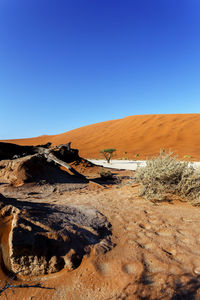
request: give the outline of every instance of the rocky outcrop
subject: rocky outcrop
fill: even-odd
[[[35,153],[35,150],[33,150],[37,147],[31,146],[22,146],[10,143],[8,143],[0,142],[0,160],[14,159],[17,158],[22,157],[27,155],[31,155]]]
[[[81,160],[78,154],[78,149],[71,149],[69,143],[65,145],[61,145],[50,149],[50,143],[44,145],[34,146],[21,146],[13,144],[5,143],[0,143],[0,183],[9,183],[15,186],[19,186],[26,182],[37,182],[43,180],[51,183],[58,182],[70,182],[70,179],[74,181],[78,181],[82,180],[87,181],[86,178],[69,165],[70,162],[77,162]],[[71,172],[70,174],[66,172],[59,167],[63,167]],[[73,178],[69,175],[73,175]]]
[[[15,144],[9,143],[0,142],[0,160],[7,160],[20,158],[26,156],[37,154],[43,154],[46,158],[50,153],[54,155],[59,159],[64,161],[68,163],[77,160],[81,159],[80,158],[78,154],[78,149],[75,149],[71,148],[71,143],[63,144],[53,147],[51,147],[51,143],[43,144],[45,145],[29,146],[23,146]]]
[[[22,202],[12,199],[7,199],[1,195],[0,200],[0,218],[10,215],[12,216],[12,221],[7,245],[1,248],[4,266],[10,271],[16,274],[25,275],[37,275],[54,273],[59,271],[64,268],[70,271],[79,266],[84,255],[90,252],[93,247],[106,251],[112,247],[111,238],[111,225],[103,214],[93,208],[83,206],[79,207],[73,206],[54,206],[45,204]]]
[[[4,160],[0,161],[0,183],[7,183],[11,184],[15,186],[20,186],[27,182],[38,182],[45,181],[51,183],[65,183],[74,182],[87,181],[85,177],[80,175],[77,171],[72,177],[74,168],[70,168],[71,175],[65,171],[60,169],[59,165],[52,161],[48,161],[43,154],[35,154],[12,160]],[[65,165],[65,162],[62,163]]]

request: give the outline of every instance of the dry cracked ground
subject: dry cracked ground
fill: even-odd
[[[134,174],[130,171],[113,171],[118,179],[114,184],[104,184],[99,185],[93,182],[61,183],[28,183],[18,187],[14,187],[7,184],[0,184],[1,202],[1,236],[1,288],[7,283],[15,287],[11,287],[1,294],[0,299],[53,299],[57,300],[64,299],[167,299],[200,299],[200,208],[176,200],[172,203],[153,203],[140,197],[138,192],[139,186],[134,179]],[[89,170],[87,176],[94,179],[98,174]]]

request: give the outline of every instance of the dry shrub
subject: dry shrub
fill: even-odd
[[[188,162],[182,162],[173,157],[172,153],[168,153],[162,152],[159,156],[146,161],[146,167],[141,167],[137,169],[136,174],[137,179],[141,184],[141,195],[146,197],[148,199],[157,201],[158,200],[170,200],[172,195],[177,195],[183,198],[184,200],[189,201],[193,204],[197,205],[200,204],[200,177],[199,172],[192,167],[188,165]]]
[[[109,179],[113,179],[114,178],[112,173],[110,172],[111,171],[103,168],[100,168],[100,171],[99,171],[101,178],[105,180]]]

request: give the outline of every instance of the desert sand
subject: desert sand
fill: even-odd
[[[51,205],[91,207],[96,209],[106,216],[108,220],[112,225],[112,248],[104,251],[99,251],[94,247],[90,253],[84,256],[80,264],[76,269],[69,271],[65,269],[55,273],[37,276],[19,276],[12,284],[23,284],[35,285],[39,283],[44,288],[14,288],[14,295],[11,289],[6,290],[8,299],[83,299],[130,299],[200,299],[200,285],[199,281],[200,269],[200,230],[199,209],[176,199],[171,203],[163,203],[155,204],[138,196],[139,185],[133,181],[134,174],[130,171],[119,171],[117,176],[124,178],[119,184],[98,186],[92,184],[88,184],[81,187],[72,185],[61,185],[57,184],[40,186],[36,185],[26,185],[14,189],[6,184],[1,185],[0,192],[7,197],[17,198],[23,206],[23,201],[28,202],[32,205]],[[5,217],[1,222],[1,240],[5,243],[10,224],[10,217]],[[9,278],[9,274],[2,268],[0,276],[2,285]],[[5,295],[1,295],[0,299],[5,299]]]
[[[146,299],[154,300],[161,299],[171,300],[180,299],[200,299],[200,208],[194,206],[178,197],[172,197],[172,202],[164,202],[154,203],[141,197],[139,192],[140,186],[136,181],[134,171],[128,170],[111,170],[115,177],[114,181],[102,181],[99,177],[100,167],[87,165],[81,161],[78,165],[76,161],[72,165],[75,170],[83,175],[87,180],[76,179],[73,175],[67,182],[58,180],[54,182],[36,182],[26,183],[14,186],[9,183],[8,173],[16,172],[13,166],[16,160],[16,166],[26,158],[22,157],[15,160],[12,164],[12,170],[5,168],[6,178],[2,171],[4,181],[0,182],[0,193],[8,199],[8,204],[17,203],[19,207],[30,205],[37,212],[37,207],[43,206],[63,208],[63,212],[69,207],[81,207],[83,211],[89,209],[100,212],[110,224],[109,239],[110,245],[100,241],[101,247],[94,243],[88,252],[84,252],[77,266],[71,269],[62,268],[50,274],[24,275],[17,274],[16,279],[10,280],[12,276],[5,267],[2,257],[0,257],[1,265],[0,273],[1,287],[11,280],[12,285],[29,285],[29,287],[20,287],[6,290],[8,299],[39,299],[106,300],[110,299],[114,300],[121,299],[133,300]],[[71,141],[74,148],[79,146],[81,156],[99,158],[99,149],[107,147],[116,147],[119,158],[126,151],[127,155],[134,158],[137,152],[141,157],[156,155],[161,148],[176,150],[179,156],[190,155],[197,161],[200,157],[198,150],[198,140],[200,136],[200,115],[196,114],[189,115],[167,115],[135,116],[84,127],[56,136],[44,136],[32,139],[17,140],[13,141],[23,145],[42,144],[50,141],[55,144],[65,143]],[[9,214],[4,213],[0,219],[0,231],[1,251],[7,247],[12,218]],[[0,299],[6,299],[3,292]],[[25,212],[23,219],[27,217]]]
[[[98,150],[106,148],[117,148],[115,158],[120,158],[127,157],[130,159],[135,159],[137,154],[139,154],[138,159],[144,159],[158,154],[161,148],[170,149],[182,159],[189,157],[189,159],[196,160],[200,160],[200,114],[164,114],[162,115],[141,115],[131,116],[121,119],[104,122],[82,127],[65,133],[49,136],[44,135],[39,137],[28,139],[8,140],[11,142],[23,145],[31,145],[44,144],[49,141],[57,145],[71,141],[73,147],[79,149],[80,156],[87,158],[100,158],[102,157]]]

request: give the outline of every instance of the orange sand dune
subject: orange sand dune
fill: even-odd
[[[161,148],[170,149],[173,151],[182,159],[186,156],[193,160],[200,160],[200,114],[164,114],[162,115],[143,115],[131,116],[121,119],[103,122],[86,126],[57,135],[46,136],[46,135],[34,138],[26,139],[7,140],[7,141],[23,145],[32,145],[41,144],[51,141],[54,145],[57,144],[66,143],[70,141],[72,142],[72,147],[80,149],[80,155],[87,158],[100,158],[101,156],[98,150],[111,147],[117,149],[116,158],[128,157],[129,158],[136,158],[136,154],[139,154],[138,159],[142,159],[156,155],[159,153]]]

